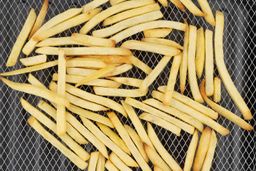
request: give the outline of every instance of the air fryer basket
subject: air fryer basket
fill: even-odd
[[[24,97],[34,104],[38,102],[38,98],[12,90],[0,82],[0,170],[6,171],[43,170],[57,170],[65,171],[68,170],[80,170],[75,166],[50,144],[47,142],[26,123],[28,115],[22,108],[19,101],[20,97]],[[256,48],[255,26],[256,16],[256,0],[208,0],[214,12],[219,9],[225,13],[225,29],[224,44],[225,62],[233,80],[239,91],[245,99],[253,114],[255,114],[256,104]],[[248,132],[241,129],[226,119],[219,117],[218,122],[231,130],[231,134],[225,137],[218,136],[218,143],[213,163],[212,170],[219,171],[256,171],[256,138],[255,131]],[[6,60],[26,18],[30,8],[33,7],[38,11],[41,6],[42,0],[0,0],[0,39],[1,43],[0,50],[0,73],[13,69],[17,69],[21,67],[20,63],[11,69],[5,67]],[[184,132],[178,137],[163,129],[155,126],[157,133],[163,144],[179,163],[183,167],[186,153],[191,137],[191,136]],[[166,19],[171,20],[182,21],[186,17],[189,23],[206,28],[213,29],[212,27],[205,23],[203,19],[199,17],[195,17],[187,12],[186,14],[181,12],[171,4],[167,8],[161,9]],[[71,7],[79,7],[85,4],[88,0],[50,0],[49,10],[47,15],[47,19]],[[138,52],[133,53],[153,68],[161,59],[160,55]],[[222,85],[222,99],[221,104],[240,116],[241,115],[237,108],[232,101]],[[50,75],[56,71],[56,68],[35,72],[34,75],[47,85],[51,79]],[[154,83],[151,87],[151,91],[159,86],[167,83],[169,65]],[[134,69],[123,76],[137,77],[142,79],[146,76],[138,69]],[[183,44],[183,33],[175,31],[168,37]],[[25,82],[27,78],[27,74],[10,77],[11,80],[18,82]],[[61,34],[63,36],[67,36],[80,28],[76,28]],[[89,151],[95,150],[90,144],[84,147]],[[249,122],[255,127],[255,117]],[[140,38],[142,34],[137,34],[131,38]],[[186,94],[191,95],[187,90]],[[150,97],[149,95],[143,99]]]

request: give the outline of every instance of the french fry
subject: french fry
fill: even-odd
[[[31,117],[27,121],[29,125],[45,139],[49,142],[56,148],[59,150],[71,161],[79,168],[83,170],[84,168],[85,170],[88,164],[75,154],[64,145],[52,135],[45,129],[42,126],[35,118]]]
[[[112,152],[110,155],[110,161],[121,171],[132,171],[132,169],[127,166],[116,154]]]
[[[110,79],[121,84],[122,84],[135,87],[139,88],[143,80],[135,78],[125,77],[109,77],[109,79]]]
[[[165,92],[163,102],[166,105],[170,105],[171,100],[173,95],[174,88],[176,81],[180,65],[182,57],[182,55],[176,55],[178,56],[174,56],[171,68],[169,74],[168,82],[166,88],[165,87]]]
[[[150,123],[147,123],[147,127],[148,135],[156,150],[162,158],[172,170],[179,171],[181,171],[182,170],[180,166],[179,165],[169,153],[164,147],[159,139],[152,126]]]
[[[195,26],[191,25],[189,27],[189,37],[188,54],[188,75],[190,88],[194,99],[199,102],[202,103],[203,103],[203,100],[200,93],[199,88],[197,81],[196,72],[195,61],[196,43],[195,43],[197,39],[197,29]]]
[[[138,166],[136,162],[126,153],[118,146],[97,127],[94,123],[87,119],[83,117],[80,117],[83,123],[94,135],[98,137],[99,140],[103,142],[106,146],[120,158],[127,166],[136,167]],[[111,122],[113,121],[110,118]],[[113,124],[115,127],[114,123]]]
[[[96,171],[97,163],[99,158],[99,154],[101,154],[97,151],[91,153],[89,162],[88,167],[88,171]]]
[[[110,16],[111,16],[118,13],[123,11],[126,10],[138,7],[143,6],[154,3],[154,1],[152,0],[136,0],[132,1],[129,1],[121,3],[117,5],[111,7],[103,11],[97,15],[95,16],[82,27],[80,31],[81,34],[86,34],[93,28],[98,24]]]
[[[201,136],[199,142],[195,157],[193,165],[193,170],[201,170],[201,169],[203,165],[204,160],[208,150],[211,138],[212,130],[208,127],[206,127],[203,131]]]
[[[114,41],[110,39],[108,39],[100,38],[94,35],[92,36],[85,35],[77,33],[73,33],[71,37],[73,40],[74,41],[79,43],[85,46],[92,46],[109,47],[115,47],[115,41]],[[93,37],[94,36],[96,37]]]
[[[132,64],[141,70],[145,73],[147,74],[151,73],[152,69],[146,64],[142,61],[138,59],[138,58],[134,56],[130,56],[130,60]]]
[[[155,37],[151,38],[150,37],[148,38],[143,38],[142,41],[154,43],[160,44],[168,46],[174,47],[178,49],[181,49],[182,51],[183,47],[181,45],[174,41],[166,39],[160,38],[153,38]]]
[[[58,46],[73,45],[83,45],[82,43],[75,41],[70,37],[59,37],[57,38],[48,38],[42,41],[37,44],[36,43],[36,47],[45,47]]]
[[[112,6],[120,3],[125,1],[127,0],[110,0],[110,3]]]
[[[36,77],[31,74],[29,74],[28,77],[28,82],[33,85],[36,86],[43,88],[47,88],[44,84],[39,81]]]
[[[144,113],[140,115],[139,118],[145,121],[150,122],[169,131],[173,133],[178,136],[180,136],[180,133],[181,129],[173,124],[163,119],[152,114],[146,113]]]
[[[110,128],[109,127],[98,122],[97,123],[98,127],[100,128],[102,132],[106,135],[117,145],[126,153],[130,155],[131,154],[128,148],[122,139]]]
[[[229,134],[229,130],[224,127],[209,117],[194,109],[189,106],[182,103],[174,99],[172,99],[171,106],[189,115],[206,125],[212,128],[222,135],[224,136],[228,134]],[[159,92],[155,91],[153,91],[152,94],[153,97],[161,101],[163,94]]]
[[[183,31],[187,30],[186,29],[186,25],[182,23],[174,21],[159,20],[157,21],[153,21],[136,25],[129,28],[118,33],[110,38],[111,39],[116,41],[116,43],[118,43],[127,38],[135,34],[145,30],[160,28],[166,28],[175,29]]]
[[[148,89],[148,88],[156,79],[164,69],[170,60],[171,58],[170,56],[167,56],[163,57],[157,65],[143,81],[140,87],[140,89],[144,90]]]
[[[195,131],[192,138],[187,151],[185,162],[183,170],[186,171],[190,171],[192,167],[195,155],[196,149],[197,149],[198,141],[199,137],[198,139],[198,133],[199,132]]]
[[[21,51],[28,37],[35,22],[36,18],[36,14],[34,9],[31,9],[25,22],[14,44],[10,54],[6,63],[7,68],[8,67],[13,66],[16,64]]]
[[[96,95],[105,96],[123,97],[141,97],[146,95],[148,91],[147,88],[144,92],[144,90],[136,89],[121,89],[115,88],[99,87],[93,87],[94,91]]]
[[[125,128],[132,140],[141,154],[145,160],[147,162],[148,162],[148,158],[144,149],[142,140],[141,139],[134,129],[127,125],[124,125]]]
[[[158,101],[154,99],[148,99],[143,101],[144,103],[156,108],[157,109],[174,116],[191,125],[184,125],[184,129],[185,127],[188,133],[193,134],[194,130],[193,126],[194,127],[196,128],[200,131],[204,130],[203,129],[203,124],[196,119],[174,108],[169,106],[167,106]]]
[[[105,158],[104,157],[100,152],[97,164],[96,171],[105,171]]]
[[[148,156],[150,161],[155,165],[161,168],[162,170],[167,171],[171,171],[171,169],[167,164],[155,150],[155,149],[146,144],[144,144],[144,148]]]
[[[103,68],[107,66],[107,64],[102,61],[103,60],[92,58],[72,58],[67,61],[67,65],[68,69],[70,67],[80,67],[87,68],[98,69]],[[77,74],[72,73],[75,75]]]
[[[37,109],[34,107],[28,102],[22,98],[21,99],[21,103],[23,108],[40,122],[55,133],[56,135],[57,133],[57,125],[52,121],[45,115]],[[84,161],[88,160],[89,158],[89,154],[78,144],[68,135],[65,132],[63,135],[59,136],[62,141],[72,150]]]
[[[152,21],[159,19],[163,17],[163,15],[159,9],[159,11],[155,11],[144,14],[130,18],[127,19],[119,22],[113,25],[106,28],[100,29],[92,32],[93,36],[98,37],[103,37],[103,38],[111,36],[123,30],[135,25],[147,22]]]
[[[168,1],[166,0],[158,0],[159,3],[164,7],[168,7]]]
[[[145,38],[163,38],[167,36],[171,33],[172,29],[170,28],[158,28],[154,29],[144,30],[143,33]]]
[[[110,112],[106,114],[109,116],[107,117],[109,117],[118,133],[123,140],[126,144],[134,158],[137,162],[140,167],[145,171],[149,171],[151,170],[149,166],[146,162],[143,157],[138,150],[131,139],[129,135],[115,113],[114,112]]]
[[[204,13],[192,2],[194,1],[186,0],[180,0],[180,1],[190,12],[196,16],[204,16]]]
[[[124,65],[117,66],[113,71],[106,75],[107,77],[116,76],[124,73],[132,69],[133,66],[129,64],[122,64]]]
[[[205,87],[203,87],[205,83],[205,81],[203,80],[200,86],[201,93],[206,103],[213,109],[221,115],[237,125],[242,128],[249,131],[252,130],[253,130],[253,128],[250,124],[246,122],[241,118],[235,114],[223,107],[217,104],[211,100],[206,96]]]
[[[219,77],[215,77],[214,80],[214,91],[213,98],[214,102],[218,103],[219,102],[221,101],[221,81]]]
[[[25,58],[21,58],[20,61],[23,65],[27,67],[30,66],[38,65],[46,62],[47,60],[47,56],[45,55],[38,55],[34,56]]]
[[[74,76],[79,76],[81,77],[86,76],[98,70],[94,69],[84,68],[76,68],[76,66],[74,67],[68,67],[67,69],[67,73]],[[102,65],[106,66],[105,64]],[[68,76],[67,77],[68,79]]]
[[[171,4],[172,3],[179,9],[183,12],[185,12],[186,8],[185,7],[181,2],[180,0],[170,0]]]
[[[236,88],[231,78],[225,65],[224,58],[223,45],[223,41],[224,21],[224,15],[222,12],[218,11],[216,13],[216,20],[215,35],[214,39],[215,51],[215,61],[217,68],[219,74],[224,84],[224,85],[232,99],[242,113],[245,120],[249,120],[253,118],[252,114],[251,114],[250,110]]]
[[[213,26],[215,26],[215,19],[213,13],[209,4],[207,0],[198,0],[199,6],[201,7],[203,14],[204,12],[204,17],[207,22]]]
[[[109,55],[111,56],[103,55],[105,56],[101,55],[95,55],[91,56],[83,56],[81,57],[86,57],[100,59],[104,62],[108,64],[131,64],[130,57],[131,56],[125,56]]]
[[[200,79],[202,75],[205,63],[206,47],[205,48],[206,43],[205,40],[206,42],[205,38],[204,29],[203,27],[200,27],[197,31],[196,49],[196,56],[195,61],[197,77]]]
[[[107,160],[105,166],[105,168],[109,171],[119,171],[117,167],[109,160]]]
[[[205,35],[205,77],[206,95],[208,96],[212,96],[214,93],[214,84],[213,80],[214,72],[214,67],[213,50],[213,32],[207,29],[206,28]]]
[[[83,13],[84,13],[99,7],[100,6],[108,2],[110,0],[94,0],[90,2],[85,4],[82,8],[83,8]]]
[[[108,26],[124,20],[130,18],[137,16],[154,11],[160,10],[160,6],[156,3],[152,3],[154,4],[151,4],[136,8],[124,11],[109,17],[110,18],[106,18],[103,23],[103,26]]]
[[[10,76],[22,74],[28,73],[36,71],[41,70],[52,67],[56,66],[58,64],[58,60],[54,60],[56,61],[52,61],[44,63],[37,65],[32,66],[24,68],[23,68],[16,70],[11,71],[3,73],[0,73],[0,76]]]
[[[125,42],[121,45],[121,47],[134,50],[146,51],[149,52],[156,53],[168,56],[174,56],[180,53],[180,52],[181,51],[176,48],[168,46],[155,43],[139,41],[135,40],[129,40]]]
[[[156,166],[154,166],[154,171],[163,171],[160,167]]]

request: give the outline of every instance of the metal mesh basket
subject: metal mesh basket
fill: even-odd
[[[43,170],[80,170],[64,156],[26,124],[28,114],[22,109],[19,101],[20,97],[24,97],[36,105],[38,98],[14,91],[4,85],[0,81],[0,166],[0,170],[34,170],[38,171]],[[225,13],[225,35],[224,40],[225,52],[225,59],[229,72],[239,91],[242,95],[253,113],[255,113],[256,103],[256,79],[255,75],[256,71],[256,55],[255,20],[256,0],[208,0],[214,12],[219,9]],[[249,132],[244,131],[229,121],[220,117],[217,121],[232,131],[229,136],[224,137],[218,136],[218,143],[213,164],[212,170],[256,171],[256,156],[255,131]],[[41,6],[41,1],[37,0],[0,0],[0,23],[0,39],[1,43],[0,50],[0,72],[4,72],[10,70],[5,67],[6,60],[26,18],[29,10],[32,7],[38,11]],[[192,136],[185,133],[178,137],[159,127],[155,127],[159,137],[165,147],[180,164],[183,168],[186,152]],[[182,13],[171,4],[167,8],[161,9],[165,16],[165,19],[181,21],[185,18],[188,18],[189,23],[206,28],[213,29],[202,18],[196,17],[188,13]],[[52,0],[50,4],[47,19],[71,7],[79,7],[86,3],[86,0]],[[153,54],[141,52],[135,52],[136,55],[150,66],[154,68],[162,56]],[[222,100],[221,104],[235,113],[241,115],[223,87],[222,92]],[[167,81],[170,64],[151,86],[151,90],[155,89],[160,85],[165,85]],[[46,70],[34,73],[34,75],[47,85],[50,80],[50,74],[56,71],[56,68]],[[135,69],[125,74],[125,76],[144,78],[145,74]],[[182,33],[174,31],[169,38],[182,43],[183,37]],[[23,75],[10,77],[13,81],[22,82],[26,81],[27,76]],[[79,28],[75,28],[60,35],[70,35],[74,30],[78,31]],[[84,147],[89,151],[94,150],[92,146],[88,146]],[[132,37],[136,39],[141,37],[140,33]],[[255,127],[255,118],[249,122]],[[19,64],[12,69],[21,68]]]

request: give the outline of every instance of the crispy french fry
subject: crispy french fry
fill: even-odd
[[[109,117],[118,133],[123,140],[125,142],[131,153],[137,162],[140,167],[145,171],[149,171],[151,170],[149,166],[146,162],[143,157],[138,150],[131,139],[129,135],[115,113],[114,112],[110,112],[106,114],[109,116],[107,117]]]
[[[185,12],[186,8],[185,7],[181,2],[180,0],[170,0],[171,4],[172,3],[179,9],[183,12]]]
[[[156,38],[154,39],[159,38],[163,38],[167,36],[171,33],[172,29],[170,28],[158,28],[154,29],[144,30],[143,33],[145,38],[143,39],[147,38],[145,39],[150,38]],[[148,41],[151,42],[153,41]]]
[[[154,11],[159,10],[160,10],[160,6],[156,3],[152,4],[151,4],[136,8],[128,10],[125,11],[114,15],[109,17],[110,18],[105,19],[103,23],[103,26],[108,26],[124,20],[129,18],[137,16]]]
[[[152,69],[146,64],[142,61],[138,59],[138,58],[134,56],[130,56],[130,60],[132,64],[141,70],[145,73],[147,74],[151,73]]]
[[[246,122],[241,118],[235,114],[223,107],[217,104],[211,100],[206,96],[205,87],[203,87],[205,83],[205,81],[203,80],[200,86],[201,93],[206,103],[213,109],[221,115],[226,118],[232,122],[236,124],[240,127],[246,130],[253,130],[253,128],[250,124]]]
[[[168,1],[166,0],[158,0],[159,3],[164,7],[168,7]]]
[[[132,169],[127,166],[116,154],[112,152],[110,155],[110,162],[111,160],[113,164],[121,171],[132,171]]]
[[[77,42],[85,46],[92,46],[109,47],[115,47],[115,41],[110,39],[99,38],[99,37],[94,35],[92,36],[85,35],[77,33],[73,33],[71,39],[72,37],[73,41]],[[93,37],[94,36],[96,37]]]
[[[110,0],[110,3],[112,6],[120,3],[124,1],[128,1],[126,0]]]
[[[179,171],[181,171],[182,170],[180,166],[179,165],[169,153],[164,147],[159,139],[152,126],[150,123],[147,123],[147,127],[148,135],[156,150],[160,155],[162,158],[172,170]]]
[[[31,74],[29,74],[28,78],[28,82],[33,85],[36,86],[43,88],[47,88],[44,84],[39,81],[36,77]]]
[[[36,14],[34,9],[31,9],[25,22],[14,44],[10,54],[7,61],[6,65],[7,67],[14,66],[16,64],[21,51],[24,45],[26,40],[28,37],[35,22],[36,18]]]
[[[83,68],[69,67],[67,69],[67,73],[74,76],[86,76],[98,70],[95,69]],[[107,65],[102,64],[105,66]]]
[[[173,95],[174,88],[176,81],[180,65],[182,57],[182,55],[178,55],[173,58],[173,60],[172,65],[170,70],[169,75],[167,86],[166,85],[165,92],[163,102],[166,105],[170,105],[171,100]]]
[[[212,96],[214,93],[214,84],[213,80],[214,72],[214,67],[213,50],[213,32],[207,29],[206,28],[205,35],[205,77],[206,95],[208,96]]]
[[[214,102],[218,103],[219,102],[221,101],[221,81],[219,77],[215,77],[214,80],[214,91],[213,98]]]
[[[105,166],[105,168],[109,171],[119,171],[119,169],[109,160],[107,160]]]
[[[146,144],[144,144],[144,148],[151,162],[155,165],[161,168],[162,170],[167,171],[171,171],[171,169],[167,164],[155,150],[155,149]]]
[[[132,0],[134,1],[129,1],[121,3],[117,5],[111,7],[103,11],[97,15],[95,16],[82,27],[80,31],[81,34],[86,34],[93,28],[98,24],[110,16],[111,16],[118,13],[128,9],[130,9],[151,4],[155,1],[152,0]]]
[[[116,43],[118,43],[127,38],[133,35],[142,31],[150,29],[163,28],[168,28],[175,29],[183,31],[187,30],[186,29],[186,25],[183,23],[178,22],[174,21],[159,20],[157,21],[153,21],[140,24],[131,27],[118,33],[110,38],[111,39],[116,41]]]
[[[198,139],[198,133],[199,132],[195,131],[192,138],[188,148],[185,161],[184,168],[183,170],[185,171],[189,171],[191,170],[195,155],[196,149],[197,149],[198,141],[199,137]]]
[[[83,8],[83,13],[87,12],[99,7],[100,6],[108,2],[110,0],[94,0],[90,2],[85,4],[82,8]]]
[[[27,66],[32,66],[41,64],[46,62],[47,60],[47,56],[45,55],[38,55],[34,56],[25,58],[21,58],[20,61],[23,65],[29,67]]]
[[[104,55],[95,55],[91,56],[83,56],[81,57],[86,57],[100,59],[104,62],[108,64],[131,64],[130,57],[131,56],[126,56],[110,55],[111,56],[106,55],[102,56]]]
[[[56,38],[48,38],[40,42],[35,46],[38,47],[45,47],[58,46],[73,45],[83,45],[83,44],[73,40],[71,37],[60,37]]]
[[[143,80],[135,78],[125,77],[109,77],[109,79],[110,79],[121,84],[122,84],[135,87],[139,88]]]
[[[144,90],[136,89],[121,89],[115,88],[99,87],[93,87],[94,91],[96,95],[105,96],[123,97],[141,97],[146,95],[148,91],[147,88],[144,92]]]
[[[169,56],[174,56],[180,53],[180,50],[176,48],[168,46],[155,43],[139,41],[135,40],[129,40],[125,42],[121,45],[121,47],[130,49],[135,50],[147,51],[148,52],[156,53]]]
[[[197,29],[195,26],[191,25],[189,27],[189,37],[188,54],[188,75],[190,88],[194,99],[197,101],[201,103],[203,103],[203,100],[200,93],[199,88],[197,81],[196,72],[195,61],[196,43],[195,43],[197,39]]]
[[[194,1],[186,0],[180,0],[180,1],[190,12],[196,16],[204,16],[204,13],[192,2]]]
[[[193,165],[193,170],[197,171],[202,169],[203,163],[208,150],[211,138],[212,130],[208,127],[206,127],[203,131],[201,136],[199,142],[195,157]]]
[[[31,117],[27,121],[29,125],[45,139],[49,142],[55,147],[59,150],[71,161],[79,168],[83,170],[84,168],[85,170],[88,164],[75,154],[64,145],[52,135],[45,129],[43,127],[35,118]]]
[[[97,151],[93,152],[92,152],[90,156],[90,159],[88,165],[88,171],[96,171],[97,163],[99,158],[99,154],[101,154]]]
[[[108,137],[92,122],[89,120],[83,117],[80,117],[83,123],[94,135],[98,137],[99,140],[101,141],[122,160],[127,166],[136,167],[138,166],[136,162],[126,153],[118,146]],[[111,122],[113,121],[110,118]],[[114,123],[113,124],[115,127]]]
[[[181,45],[174,41],[166,39],[160,38],[154,38],[154,37],[152,38],[148,37],[150,38],[143,38],[142,41],[154,43],[160,44],[173,47],[177,48],[182,50],[183,48]]]
[[[204,17],[207,22],[213,26],[215,26],[215,19],[213,13],[209,4],[207,0],[198,0],[199,6],[201,7],[203,14],[204,12]]]
[[[155,11],[144,14],[130,18],[129,18],[106,28],[105,28],[98,30],[92,32],[93,36],[98,37],[103,37],[103,38],[111,36],[123,30],[132,26],[146,22],[153,21],[159,19],[163,17],[163,15],[160,10],[159,11]]]
[[[171,58],[170,56],[167,56],[163,57],[157,65],[143,81],[140,87],[140,89],[144,90],[148,89],[148,88],[156,79],[164,69],[170,60]]]
[[[205,51],[206,51],[205,46],[206,45],[205,40],[206,42],[205,38],[204,29],[203,27],[200,27],[197,31],[196,49],[196,56],[195,61],[197,77],[200,79],[202,75],[205,63],[205,54],[206,56]]]
[[[100,152],[98,160],[97,165],[96,171],[105,171],[105,158]]]
[[[225,65],[224,59],[223,44],[224,19],[224,15],[222,12],[218,11],[216,13],[216,24],[214,41],[215,49],[215,61],[217,68],[219,74],[224,84],[224,85],[232,99],[239,109],[243,115],[244,119],[249,120],[253,118],[253,117],[250,110],[243,99],[238,91],[235,86],[231,78]]]
[[[67,61],[67,65],[68,69],[70,67],[80,67],[87,68],[98,69],[103,68],[107,66],[107,64],[102,61],[103,60],[92,58],[72,58],[74,59],[70,59]],[[75,73],[74,75],[76,75]]]

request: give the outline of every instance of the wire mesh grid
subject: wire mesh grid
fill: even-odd
[[[68,170],[80,170],[75,166],[51,145],[42,138],[33,130],[25,123],[29,115],[22,109],[19,101],[20,97],[24,97],[34,104],[36,104],[38,98],[14,91],[4,85],[0,82],[0,149],[0,170],[59,170],[63,171]],[[253,114],[255,113],[256,89],[255,72],[256,57],[255,19],[255,13],[256,5],[255,0],[231,0],[227,1],[219,0],[208,0],[214,12],[219,9],[225,13],[225,35],[224,40],[225,52],[225,59],[229,72],[239,91],[245,99]],[[226,170],[240,171],[244,170],[249,171],[256,171],[256,156],[255,131],[249,132],[244,131],[229,121],[221,117],[217,121],[232,131],[229,136],[224,137],[218,136],[218,143],[212,169],[217,171]],[[1,11],[0,36],[1,45],[0,58],[0,72],[4,72],[11,69],[5,67],[6,61],[11,49],[31,7],[35,8],[38,12],[42,2],[38,0],[0,0]],[[178,137],[167,131],[159,127],[154,127],[161,141],[165,147],[179,163],[183,166],[187,149],[192,136],[185,133]],[[180,21],[187,17],[189,23],[206,28],[213,29],[205,23],[203,19],[188,13],[182,13],[171,4],[167,8],[161,9],[166,19]],[[89,1],[83,0],[51,0],[47,16],[47,20],[57,14],[71,7],[80,7]],[[158,55],[142,52],[134,52],[138,57],[152,67],[156,66],[162,56]],[[240,114],[230,98],[224,88],[222,88],[222,100],[221,104],[235,113]],[[168,72],[171,65],[170,63],[151,87],[151,91],[159,86],[167,84]],[[46,84],[49,84],[51,74],[56,71],[56,68],[46,70],[34,73],[37,78]],[[124,74],[124,76],[136,77],[141,79],[145,77],[144,73],[134,68],[131,72]],[[183,39],[183,34],[175,31],[168,37],[181,43]],[[26,80],[27,76],[23,75],[10,77],[13,81],[22,82]],[[76,30],[80,27],[67,31],[60,35],[69,35]],[[142,37],[141,33],[131,37],[136,40]],[[90,151],[94,150],[92,146],[88,145],[85,148]],[[249,122],[255,127],[255,117]],[[21,68],[19,64],[12,69]],[[190,95],[188,86],[186,95]],[[130,122],[122,120],[126,123]],[[151,96],[146,96],[144,99]]]

